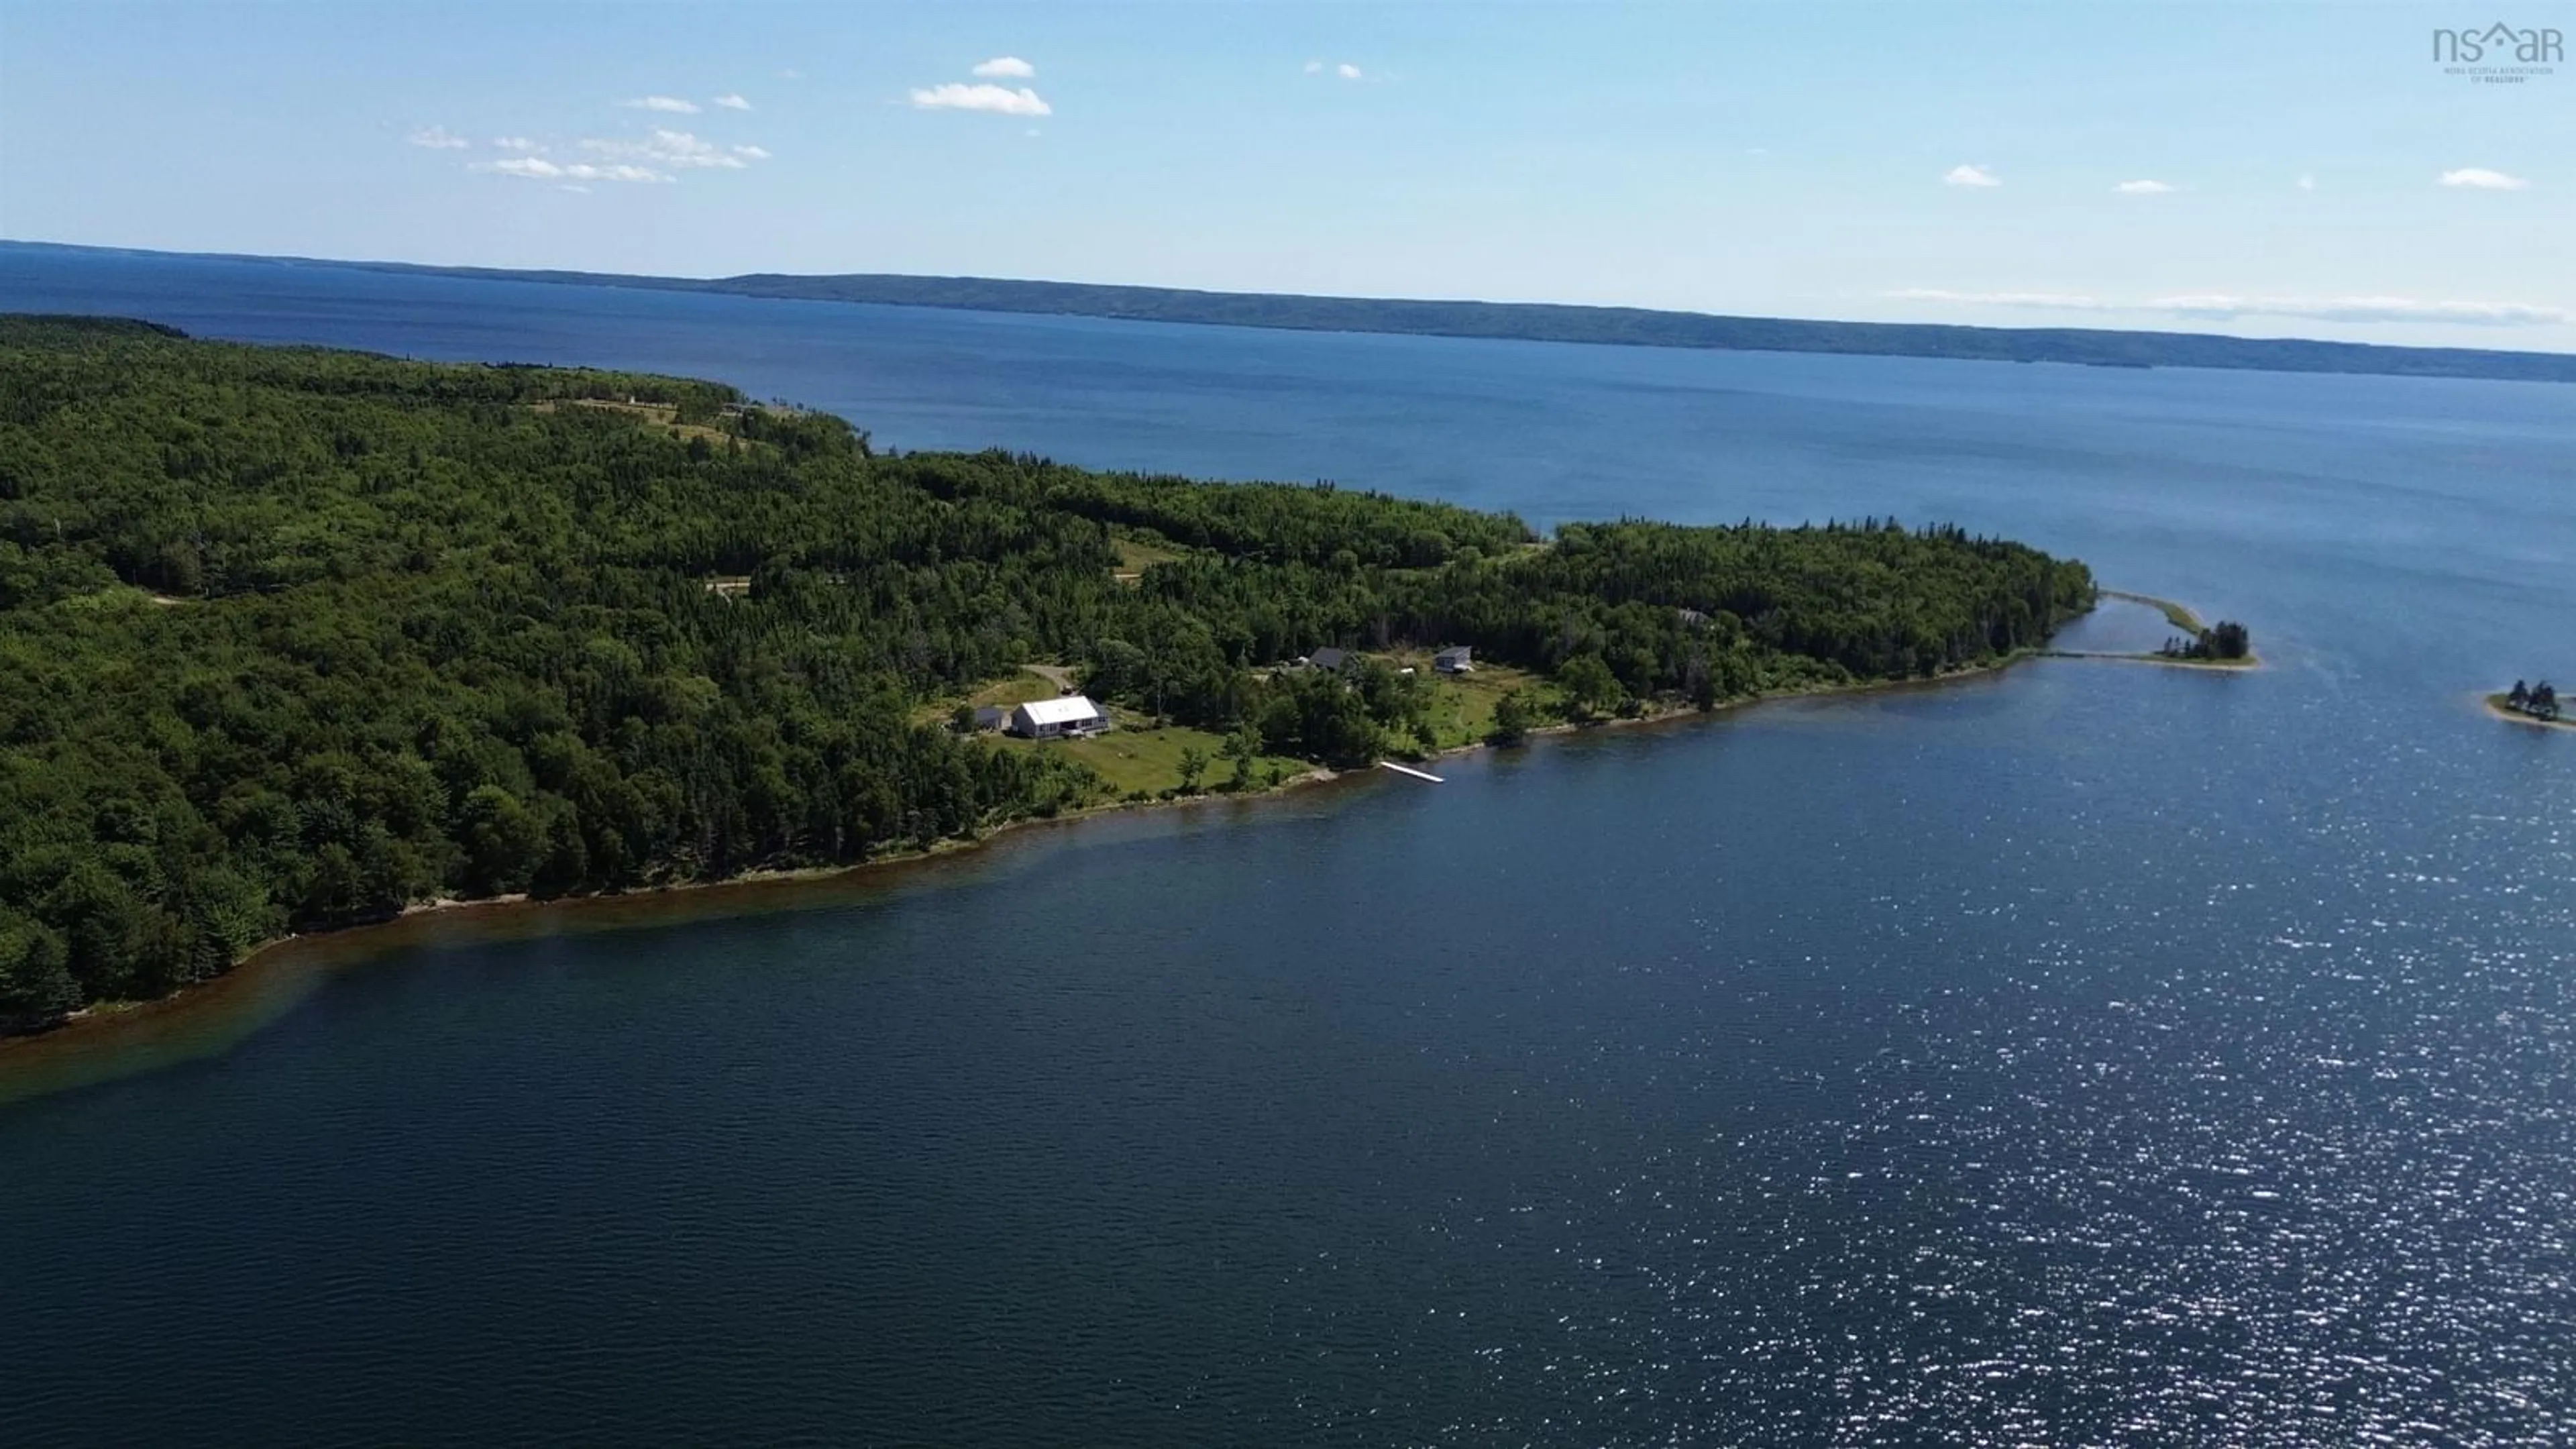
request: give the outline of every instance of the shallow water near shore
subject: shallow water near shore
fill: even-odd
[[[2493,720],[2477,695],[2566,665],[2576,538],[2576,388],[2384,379],[2169,373],[1255,333],[455,282],[0,249],[0,305],[147,315],[204,333],[693,372],[845,412],[896,447],[997,443],[1092,463],[1341,481],[1566,517],[1946,519],[2087,558],[2104,580],[2250,623],[2267,667],[2244,675],[2050,659],[1928,690],[1810,700],[1443,761],[1441,786],[1379,776],[1257,803],[1086,820],[917,867],[595,912],[454,913],[350,966],[322,951],[219,1033],[77,1051],[86,1083],[0,1107],[0,1337],[12,1443],[829,1441],[1042,1444],[1949,1441],[2548,1442],[2576,1417],[2576,737]],[[2108,609],[2060,643],[2118,649],[2162,625]]]

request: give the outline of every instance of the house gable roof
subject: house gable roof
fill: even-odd
[[[1085,695],[1073,695],[1026,702],[1018,707],[1032,724],[1069,724],[1102,717],[1102,711]]]

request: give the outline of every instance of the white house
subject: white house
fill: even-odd
[[[1105,713],[1086,696],[1077,694],[1027,702],[1015,707],[1010,714],[1009,733],[1034,739],[1089,735],[1109,729],[1111,723]]]

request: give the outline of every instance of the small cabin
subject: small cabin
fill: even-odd
[[[1010,722],[1010,711],[998,705],[978,706],[973,713],[973,726],[978,731],[990,731],[1002,729]]]
[[[1306,660],[1308,667],[1329,672],[1338,672],[1346,666],[1351,657],[1349,651],[1335,646],[1316,649]]]
[[[1453,646],[1438,651],[1434,656],[1434,667],[1438,673],[1454,675],[1473,672],[1471,646]]]
[[[1085,695],[1074,694],[1056,698],[1031,701],[1016,706],[1010,713],[1008,729],[1011,734],[1031,739],[1087,736],[1107,730],[1111,726],[1105,712]]]

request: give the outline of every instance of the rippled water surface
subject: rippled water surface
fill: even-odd
[[[2489,383],[2078,369],[1241,332],[475,283],[0,248],[0,306],[142,314],[211,334],[696,372],[845,412],[898,447],[996,443],[1101,464],[1341,481],[1562,517],[1940,517],[2086,557],[2108,581],[2251,622],[2268,666],[2246,676],[2057,660],[1938,690],[1783,705],[1449,761],[1437,788],[1387,777],[1288,798],[1051,828],[934,868],[614,931],[572,914],[419,926],[372,964],[299,974],[43,1077],[1,1051],[0,1322],[0,1439],[10,1443],[844,1442],[898,1444],[2565,1443],[2576,1394],[2576,739],[2493,722],[2471,697],[2521,674],[2576,671],[2576,389]],[[2107,613],[2070,642],[2120,649],[2160,620]]]

